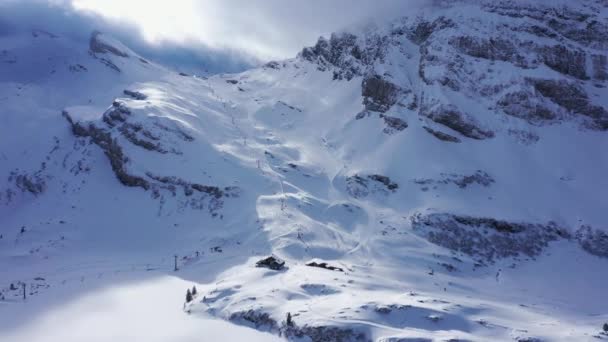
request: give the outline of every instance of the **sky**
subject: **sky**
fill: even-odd
[[[46,29],[56,34],[61,34],[85,41],[95,29],[114,36],[143,56],[156,61],[185,68],[203,65],[212,72],[235,72],[269,61],[294,57],[303,47],[313,45],[319,36],[365,24],[378,19],[386,20],[407,14],[408,8],[428,0],[178,0],[162,1],[140,0],[0,0],[0,33],[17,30]]]

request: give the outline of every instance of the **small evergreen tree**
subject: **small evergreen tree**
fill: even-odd
[[[193,299],[192,293],[191,293],[190,289],[188,289],[186,295],[186,303],[190,303]]]
[[[292,316],[290,312],[287,313],[286,321],[286,325],[290,327],[291,327],[295,324],[294,323],[292,319]]]
[[[191,293],[192,293],[192,296],[196,296],[198,292],[197,291],[196,286],[193,286]]]
[[[603,326],[603,328],[604,332],[608,333],[608,323],[605,323]]]

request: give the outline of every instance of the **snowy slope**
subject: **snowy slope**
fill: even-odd
[[[1,37],[0,96],[2,111],[0,130],[0,235],[0,290],[8,303],[0,306],[0,315],[8,313],[21,294],[12,286],[25,281],[32,296],[43,298],[75,284],[104,287],[109,276],[116,283],[163,278],[167,272],[197,286],[200,294],[184,310],[205,319],[211,316],[290,338],[318,341],[489,340],[592,340],[608,317],[606,303],[608,240],[606,191],[608,110],[606,66],[608,7],[600,1],[584,1],[565,8],[515,2],[451,3],[429,8],[387,25],[332,35],[290,60],[271,63],[243,73],[202,78],[181,75],[147,60],[111,38],[94,32],[87,48],[48,33]],[[271,253],[285,260],[286,267],[278,271],[254,266]],[[179,272],[173,272],[174,255],[179,255]]]

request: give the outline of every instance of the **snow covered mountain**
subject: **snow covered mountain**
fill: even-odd
[[[498,340],[561,341],[608,339],[599,332],[608,318],[608,203],[606,199],[608,162],[608,2],[587,0],[557,6],[518,1],[448,2],[421,9],[389,24],[331,35],[306,48],[294,59],[275,62],[238,74],[202,77],[180,74],[149,61],[113,39],[95,31],[87,47],[38,29],[29,35],[0,36],[0,283],[1,296],[9,303],[22,295],[20,284],[26,283],[29,295],[45,297],[72,283],[98,284],[108,277],[115,283],[169,273],[197,285],[199,294],[184,309],[193,315],[217,317],[295,340],[330,341]],[[7,316],[12,304],[0,305],[0,316]]]

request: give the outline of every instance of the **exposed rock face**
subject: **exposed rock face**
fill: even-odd
[[[531,91],[517,91],[505,94],[497,103],[498,107],[502,109],[506,114],[523,119],[534,125],[541,125],[557,119],[558,117],[557,113],[550,109]]]
[[[529,70],[547,67],[556,72],[555,82],[569,82],[574,78],[581,81],[595,81],[595,87],[607,87],[602,83],[608,80],[606,51],[608,47],[608,25],[601,20],[597,8],[606,5],[597,0],[584,11],[539,4],[533,5],[507,1],[482,1],[480,8],[496,19],[491,25],[482,27],[475,22],[458,21],[444,16],[425,18],[405,18],[392,24],[387,31],[370,30],[358,35],[347,33],[333,35],[328,39],[321,37],[315,46],[303,50],[298,57],[316,64],[319,70],[332,70],[335,79],[348,80],[358,76],[363,77],[362,92],[365,110],[357,115],[357,119],[371,116],[370,112],[388,113],[405,96],[412,92],[412,75],[408,76],[410,83],[406,84],[390,75],[400,74],[386,60],[388,55],[401,54],[404,60],[412,59],[411,43],[419,47],[418,75],[424,84],[416,93],[426,94],[424,85],[458,93],[467,98],[480,97],[492,103],[490,110],[500,109],[500,113],[522,119],[535,126],[559,123],[573,118],[546,100],[556,97],[539,93],[538,88],[529,84]],[[459,132],[469,138],[480,140],[491,138],[496,133],[479,127],[472,118],[480,119],[477,113],[462,114],[463,109],[440,97],[426,95],[426,102],[440,108],[437,113],[422,112],[422,114]],[[591,105],[576,108],[562,105],[567,110],[592,118],[592,124],[582,127],[606,130],[605,108]],[[504,67],[495,68],[496,62],[511,64],[513,72],[507,81]],[[426,131],[445,141],[455,141],[447,136]],[[387,121],[389,133],[397,131]],[[418,102],[414,101],[410,110],[415,110]],[[497,72],[499,81],[491,82]],[[536,36],[540,39],[530,39],[529,35]],[[582,90],[586,99],[591,98]]]
[[[313,342],[371,342],[372,340],[367,334],[361,331],[358,331],[352,328],[333,326],[310,326],[306,325],[301,327],[295,326],[284,329],[284,335],[291,339],[295,338],[299,339],[306,338]]]
[[[532,79],[530,81],[541,95],[549,99],[572,113],[583,115],[589,117],[593,122],[593,128],[600,130],[608,130],[608,111],[602,107],[591,104],[587,93],[579,86],[575,83],[562,80],[550,80]]]
[[[126,165],[128,158],[124,156],[122,149],[117,140],[113,138],[110,133],[97,127],[93,124],[84,125],[72,119],[68,112],[63,111],[63,115],[71,125],[73,134],[78,137],[85,137],[89,138],[102,149],[109,160],[113,171],[118,179],[123,185],[133,187],[140,187],[146,190],[150,190],[150,183],[141,177],[129,174],[126,169]]]
[[[396,183],[395,183],[388,177],[380,175],[369,175],[365,176],[355,175],[346,178],[347,191],[348,191],[350,195],[356,198],[363,198],[375,193],[382,193],[387,194],[390,192],[395,192],[400,186]]]
[[[317,64],[320,70],[334,69],[334,79],[342,79],[351,80],[354,76],[363,76],[375,61],[384,59],[388,42],[388,38],[373,34],[367,35],[360,39],[355,35],[348,33],[332,34],[329,40],[323,37],[320,38],[314,47],[305,48],[300,52],[299,57]]]
[[[438,139],[443,141],[455,143],[459,143],[462,141],[458,138],[440,131],[435,130],[427,126],[422,127],[430,134],[434,136]]]
[[[424,116],[439,124],[443,125],[471,139],[482,140],[495,137],[492,131],[481,129],[483,128],[478,127],[478,123],[470,116],[462,113],[457,110],[457,108],[451,105],[442,105],[434,107],[433,109],[420,113]]]
[[[129,96],[134,99],[142,101],[147,99],[148,97],[148,96],[142,93],[137,91],[133,91],[125,89],[123,92],[125,95]]]
[[[483,171],[479,170],[473,174],[469,175],[449,174],[441,173],[441,179],[417,179],[414,181],[415,183],[423,186],[428,190],[428,186],[434,186],[442,184],[444,185],[449,184],[453,184],[457,186],[462,189],[464,189],[474,184],[476,184],[484,187],[488,187],[492,185],[495,181],[489,174]]]
[[[36,196],[43,193],[46,188],[46,181],[41,177],[37,175],[30,175],[23,173],[12,172],[9,178],[9,182],[14,181],[17,187],[24,192],[28,192]]]
[[[587,57],[586,53],[580,50],[571,50],[562,45],[557,45],[551,46],[542,47],[539,52],[542,59],[545,64],[554,70],[563,74],[572,76],[584,80],[589,79],[586,69],[587,69]]]
[[[383,130],[384,133],[389,134],[393,134],[393,133],[405,130],[408,126],[407,122],[400,118],[385,115],[381,115],[381,117],[384,121],[387,127]]]
[[[87,138],[101,149],[109,160],[112,170],[121,184],[131,187],[139,187],[145,190],[150,190],[154,198],[162,197],[161,192],[166,192],[174,196],[178,195],[177,189],[181,189],[183,194],[187,199],[184,203],[194,209],[201,209],[206,208],[215,216],[217,211],[222,208],[224,198],[237,197],[240,191],[237,187],[221,187],[205,185],[172,176],[161,176],[148,171],[140,175],[129,170],[129,165],[132,161],[125,153],[119,137],[121,136],[134,145],[150,152],[164,154],[170,153],[179,154],[180,152],[173,149],[165,148],[166,142],[161,139],[158,133],[133,120],[133,114],[124,102],[116,100],[108,110],[104,113],[100,122],[80,122],[74,119],[69,112],[64,111],[63,115],[70,124],[74,135],[78,137]],[[156,123],[153,129],[173,134],[173,136],[185,141],[193,141],[192,137],[178,129],[171,129],[160,123]],[[144,94],[129,91],[128,95],[141,98],[138,94]]]
[[[125,52],[121,51],[120,49],[105,42],[102,38],[102,32],[94,31],[91,36],[89,43],[89,47],[91,52],[97,54],[103,54],[108,53],[116,56],[125,58],[130,56]]]
[[[499,38],[493,38],[487,39],[468,36],[460,36],[450,39],[449,43],[462,53],[473,57],[486,59],[512,62],[519,66],[526,66],[526,62],[524,57],[518,54],[518,49],[511,41]]]
[[[312,261],[308,263],[306,263],[306,266],[313,267],[315,267],[325,269],[332,271],[337,271],[342,272],[344,271],[342,268],[330,265],[328,263],[324,262],[318,262]]]
[[[277,322],[267,313],[255,310],[249,310],[242,312],[236,312],[232,314],[229,318],[229,320],[238,323],[242,323],[260,330],[264,330],[272,332],[278,331],[279,326]]]
[[[400,87],[384,79],[378,75],[374,75],[365,78],[362,83],[362,95],[364,99],[363,102],[367,110],[384,113],[388,111],[399,99],[399,96],[401,91]]]
[[[592,55],[593,73],[593,78],[596,80],[604,81],[608,80],[608,56],[605,54],[601,55]]]
[[[413,42],[418,45],[425,43],[429,39],[431,35],[437,32],[447,28],[455,27],[456,25],[452,20],[444,17],[441,17],[431,22],[427,21],[423,19],[419,19],[412,27],[406,28],[399,30],[394,31],[399,32],[407,31],[407,37]]]
[[[583,226],[577,231],[575,236],[581,247],[586,251],[591,254],[601,257],[608,258],[608,234],[603,231],[595,229],[589,226]]]
[[[493,262],[498,259],[521,256],[534,257],[540,255],[550,242],[560,239],[567,239],[571,237],[566,230],[551,222],[547,224],[538,224],[511,222],[487,218],[465,216],[438,213],[425,216],[418,214],[411,217],[413,229],[433,243],[443,247],[475,257],[479,257],[484,261]]]

